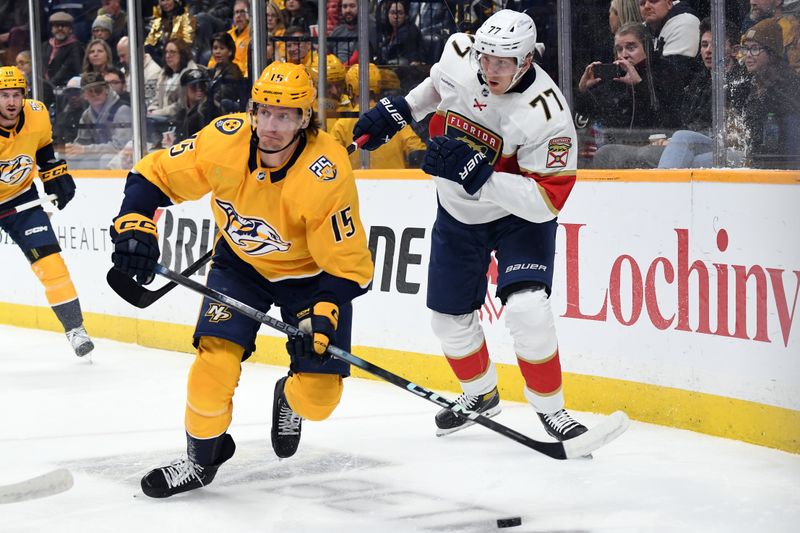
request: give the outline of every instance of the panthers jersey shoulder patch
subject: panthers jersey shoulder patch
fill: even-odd
[[[216,129],[222,133],[227,135],[231,135],[235,133],[243,126],[244,122],[242,119],[236,118],[228,117],[218,119],[214,124]]]
[[[335,164],[331,162],[326,156],[320,156],[309,166],[309,170],[311,170],[320,181],[329,181],[334,180],[337,176],[337,170]]]

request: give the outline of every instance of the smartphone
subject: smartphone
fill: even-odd
[[[616,78],[624,77],[625,73],[623,68],[616,64],[610,63],[601,63],[592,67],[594,75],[600,78],[604,81],[610,81]]]

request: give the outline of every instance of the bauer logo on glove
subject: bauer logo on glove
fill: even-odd
[[[444,136],[432,137],[428,142],[428,149],[421,169],[426,173],[452,181],[461,185],[468,194],[475,195],[490,177],[493,171],[485,154],[474,150],[470,145],[459,139],[452,139]]]

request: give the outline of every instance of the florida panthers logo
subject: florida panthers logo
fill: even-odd
[[[548,141],[548,149],[546,167],[551,168],[566,167],[568,157],[572,144],[572,139],[569,137],[559,137],[557,138],[553,138]]]
[[[224,230],[231,240],[235,244],[245,253],[252,256],[260,256],[274,251],[285,252],[290,249],[291,243],[284,241],[274,228],[263,219],[243,216],[236,212],[230,203],[217,199],[216,203],[228,217]]]
[[[13,185],[24,181],[34,169],[34,160],[28,155],[22,154],[11,160],[0,160],[0,183],[7,185]]]

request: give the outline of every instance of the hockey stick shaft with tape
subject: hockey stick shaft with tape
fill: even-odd
[[[2,219],[16,214],[31,208],[45,204],[56,200],[58,198],[54,193],[46,196],[20,204],[13,208],[6,210],[0,212],[0,219]]]
[[[328,352],[331,356],[357,367],[369,373],[468,419],[538,452],[555,459],[565,459],[582,457],[611,441],[627,429],[628,418],[623,412],[617,412],[606,418],[604,422],[576,438],[563,442],[544,442],[535,440],[478,413],[463,409],[460,405],[428,389],[407,380],[335,346],[329,345]],[[220,303],[227,305],[245,315],[274,329],[289,335],[305,335],[298,328],[278,320],[246,304],[170,270],[159,264],[155,268],[156,273],[174,282]]]

